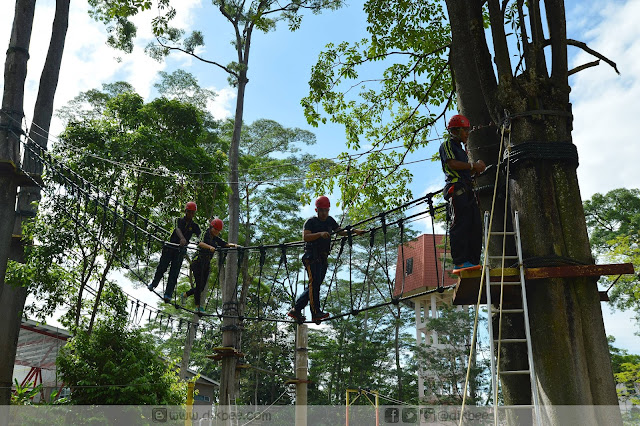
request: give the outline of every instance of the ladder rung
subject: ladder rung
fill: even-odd
[[[508,259],[518,259],[520,258],[516,255],[502,256],[497,255],[495,256],[489,256],[489,258],[494,259],[503,259],[501,258]]]
[[[501,339],[500,341],[503,343],[525,343],[528,341],[524,338],[509,338],[507,339]],[[498,342],[498,339],[495,339],[494,342]]]
[[[514,235],[517,233],[514,231],[506,231],[508,232],[500,231],[492,231],[491,230],[490,235]]]
[[[515,285],[519,286],[522,284],[518,281],[506,281],[502,283],[502,285],[509,286],[507,285],[515,286]],[[490,284],[494,286],[500,286],[501,284],[500,282],[491,282]]]
[[[530,374],[530,370],[511,370],[509,371],[500,371],[500,374],[503,375],[528,375]]]
[[[504,405],[500,406],[500,405],[496,407],[499,409],[519,409],[530,408],[534,408],[534,406],[532,405]]]
[[[494,310],[490,310],[495,313],[500,313],[500,312],[509,314],[514,313],[523,313],[524,311],[524,309],[502,309],[501,311],[498,309]]]

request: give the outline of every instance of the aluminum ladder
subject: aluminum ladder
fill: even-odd
[[[517,253],[517,256],[488,256],[483,260],[486,265],[485,278],[486,288],[485,286],[488,315],[488,327],[490,346],[491,371],[494,413],[494,423],[498,424],[499,410],[533,408],[534,412],[534,424],[540,426],[541,420],[537,383],[533,360],[528,308],[525,286],[525,275],[522,257],[522,250],[518,211],[514,215],[514,231],[489,231],[489,213],[485,211],[484,224],[484,238],[485,244],[489,242],[491,236],[501,236],[505,238],[509,236],[514,236]],[[499,371],[496,365],[496,355],[494,346],[498,344],[498,338],[493,336],[492,317],[493,312],[500,316],[500,312],[510,314],[522,314],[524,318],[525,338],[501,338],[499,344],[526,343],[529,369],[525,370],[515,370]],[[530,379],[532,399],[532,405],[498,406],[499,381],[498,372],[500,376],[511,375],[528,375]],[[516,309],[500,309],[499,305],[501,298],[496,301],[497,310],[492,307],[491,288],[497,285],[503,291],[501,285],[508,286],[519,285],[522,302],[522,308]],[[518,262],[519,274],[519,282],[491,282],[489,259],[500,259],[503,268],[507,259]],[[489,252],[485,245],[485,254]]]

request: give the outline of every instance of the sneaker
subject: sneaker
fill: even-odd
[[[290,317],[296,320],[297,321],[301,321],[302,319],[302,315],[300,311],[298,311],[294,308],[293,308],[289,310],[290,311],[286,314]]]
[[[315,321],[320,321],[329,317],[331,315],[328,313],[320,311],[312,315],[312,320]]]
[[[460,272],[464,270],[467,271],[477,270],[482,268],[482,266],[467,261],[461,264],[456,264],[452,272],[454,274],[460,274]]]
[[[163,298],[164,302],[167,303],[171,303],[171,297],[169,295],[165,294]]]
[[[153,283],[150,283],[147,287],[147,288],[149,291],[153,291],[155,289],[155,285],[154,287]]]
[[[199,313],[205,313],[205,309],[203,307],[199,306],[196,308],[196,312]]]

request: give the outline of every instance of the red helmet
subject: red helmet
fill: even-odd
[[[197,211],[197,206],[195,202],[191,201],[186,203],[185,210],[190,211]]]
[[[457,115],[452,116],[448,123],[447,128],[449,130],[453,128],[469,128],[471,127],[470,122],[465,116],[457,114]]]
[[[217,217],[210,222],[211,227],[212,227],[217,230],[220,231],[223,229],[223,221]]]
[[[318,208],[326,209],[330,208],[330,201],[328,197],[324,196],[321,196],[316,199],[315,203],[315,207]]]

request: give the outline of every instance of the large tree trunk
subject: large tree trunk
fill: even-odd
[[[34,110],[32,127],[29,133],[30,139],[26,144],[37,152],[46,150],[48,137],[53,110],[54,99],[57,86],[68,25],[69,8],[70,0],[58,0],[52,30],[52,34],[46,59],[40,81],[39,89]],[[0,311],[3,315],[2,322],[5,326],[5,334],[0,355],[0,382],[5,383],[7,379],[11,381],[22,317],[22,313],[27,295],[26,282],[25,286],[16,288],[4,285],[0,299]],[[22,235],[22,221],[31,219],[37,214],[37,207],[34,203],[40,201],[40,187],[27,185],[22,187],[19,193],[13,233],[17,235]],[[23,171],[38,176],[42,174],[42,164],[30,150],[24,150]],[[18,262],[24,262],[24,250],[22,242],[15,240],[11,246],[10,258]],[[29,14],[28,20],[32,23],[35,6],[32,1],[25,8]],[[8,403],[7,395],[3,393],[0,400],[0,404]],[[16,110],[22,111],[22,107]],[[16,19],[18,14],[16,9]]]
[[[19,137],[23,115],[24,87],[27,71],[28,53],[35,9],[35,0],[17,0],[11,37],[6,57],[4,80],[4,91],[0,116],[0,160],[4,165],[19,164]],[[0,405],[8,405],[10,401],[13,367],[17,345],[16,319],[19,327],[24,298],[22,289],[14,289],[5,283],[6,269],[11,249],[12,234],[15,222],[16,193],[17,189],[15,174],[3,172],[0,176],[0,323],[11,326],[0,342]]]
[[[514,78],[512,73],[499,2],[494,0],[488,2],[492,26],[497,82],[481,23],[481,1],[446,0],[452,29],[451,60],[461,112],[469,117],[473,125],[501,122],[505,109],[511,114],[539,110],[570,112],[566,49],[565,17],[563,0],[545,1],[551,44],[551,76],[547,75],[542,44],[543,38],[538,0],[530,2],[529,14],[533,31],[531,43],[524,43],[526,71]],[[538,280],[527,285],[534,362],[543,411],[543,424],[561,424],[558,414],[550,405],[610,405],[614,409],[574,410],[572,422],[584,424],[610,424],[621,423],[617,399],[596,283],[593,278]],[[524,259],[560,255],[584,263],[592,263],[582,204],[574,164],[548,159],[524,160],[510,172],[510,202],[512,211],[519,211]],[[523,116],[512,121],[511,144],[515,146],[529,142],[571,144],[571,121],[566,115],[546,114]],[[469,142],[472,159],[481,158],[488,164],[495,164],[498,155],[495,136],[473,132]],[[503,392],[506,404],[530,404],[530,389],[528,377],[503,381]],[[509,345],[501,349],[501,369],[512,369],[526,363],[526,348]],[[507,321],[503,324],[503,336],[523,336],[523,322]],[[496,203],[493,230],[501,230],[500,206]],[[489,250],[494,254],[501,254],[501,241],[494,241]],[[487,201],[494,193],[483,196],[483,210],[488,209]]]

